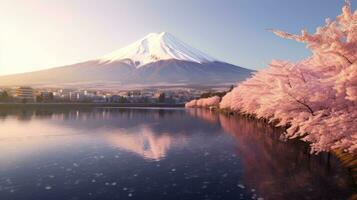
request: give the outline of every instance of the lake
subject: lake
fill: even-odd
[[[190,199],[194,200],[208,199],[348,199],[355,190],[351,176],[336,158],[326,154],[310,155],[307,145],[297,141],[281,141],[280,136],[281,130],[272,128],[264,123],[237,116],[230,116],[199,109],[167,108],[119,108],[49,109],[9,109],[0,111],[0,200],[35,200],[146,199],[158,200],[163,199]]]

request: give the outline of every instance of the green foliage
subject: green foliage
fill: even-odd
[[[119,103],[127,103],[128,102],[126,98],[122,96],[121,96],[119,100]]]
[[[135,91],[129,91],[127,92],[127,96],[137,96],[141,95],[141,91],[137,90],[133,90]]]
[[[221,98],[227,94],[225,93],[232,91],[234,87],[235,86],[231,85],[228,91],[218,92],[212,92],[214,91],[203,93],[201,94],[200,98],[206,98],[216,96],[222,97]]]
[[[166,98],[165,95],[165,93],[161,93],[158,99],[159,103],[164,103]]]
[[[234,88],[234,85],[231,85],[229,91],[227,92],[231,92]]]
[[[37,95],[36,98],[36,102],[43,102],[43,98],[42,95]]]
[[[7,102],[11,100],[12,99],[10,95],[9,95],[7,91],[2,91],[4,92],[0,93],[0,102]]]
[[[54,100],[54,96],[52,92],[50,92],[49,95],[49,100]]]

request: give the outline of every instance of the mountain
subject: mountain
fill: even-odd
[[[0,86],[19,86],[23,85],[32,86],[90,87],[119,87],[142,86],[163,86],[186,85],[196,85],[231,84],[246,78],[251,74],[252,70],[247,69],[230,64],[217,60],[202,52],[186,44],[167,32],[160,33],[150,33],[145,37],[123,48],[96,59],[85,62],[40,71],[4,76],[0,77]]]
[[[193,48],[182,42],[169,33],[165,32],[160,33],[152,33],[128,46],[102,57],[100,60],[107,63],[118,61],[121,61],[125,59],[130,58],[136,65],[138,67],[161,60],[180,60],[199,63],[211,62],[215,61],[215,59]]]

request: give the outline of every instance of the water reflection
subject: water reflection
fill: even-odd
[[[185,136],[179,135],[175,139],[170,133],[165,133],[158,135],[152,131],[149,127],[145,125],[140,127],[133,130],[121,129],[112,131],[110,134],[106,134],[105,136],[109,144],[115,147],[135,153],[141,156],[146,159],[150,159],[158,161],[162,159],[166,156],[167,152],[174,144],[181,147],[186,144]]]
[[[297,199],[302,199],[306,198],[315,199],[338,199],[343,193],[345,188],[352,187],[352,180],[346,181],[350,179],[349,175],[336,158],[324,153],[317,155],[310,155],[308,146],[299,141],[293,141],[283,142],[278,139],[283,130],[275,129],[266,124],[254,120],[250,120],[243,117],[220,114],[217,116],[224,131],[229,134],[235,139],[236,145],[236,153],[241,160],[242,165],[245,171],[243,177],[244,181],[248,186],[257,190],[264,196],[270,199],[290,199],[292,195]],[[207,120],[206,115],[216,115],[208,110],[200,110],[206,114],[194,115],[198,117],[205,116],[201,118]],[[211,122],[211,118],[207,121]],[[319,184],[323,183],[323,187]]]
[[[189,114],[198,118],[200,118],[212,124],[216,124],[218,122],[219,116],[212,111],[205,109],[188,109],[185,111],[189,113]]]
[[[121,108],[53,109],[0,110],[0,199],[53,199],[57,200],[70,199],[263,199],[347,199],[353,192],[353,187],[347,170],[341,167],[339,161],[333,157],[328,159],[326,154],[311,156],[306,145],[293,141],[287,143],[279,140],[280,131],[261,123],[236,116],[230,116],[219,114],[202,109],[125,109]]]

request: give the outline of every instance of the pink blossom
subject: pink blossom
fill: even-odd
[[[217,96],[212,96],[214,97],[202,98],[197,100],[193,100],[185,104],[185,107],[190,108],[195,108],[193,107],[201,108],[218,107],[219,107],[220,100],[221,98]]]
[[[288,127],[285,136],[287,138],[299,138],[310,143],[313,152],[328,151],[335,149],[341,149],[351,152],[357,152],[357,31],[357,10],[353,13],[348,0],[342,10],[342,14],[338,16],[336,20],[327,19],[325,25],[317,28],[315,34],[310,34],[304,29],[300,35],[290,34],[282,31],[272,30],[277,36],[305,43],[312,52],[312,56],[296,63],[275,60],[265,69],[258,71],[249,79],[240,84],[223,98],[219,107],[267,119],[278,126]]]

